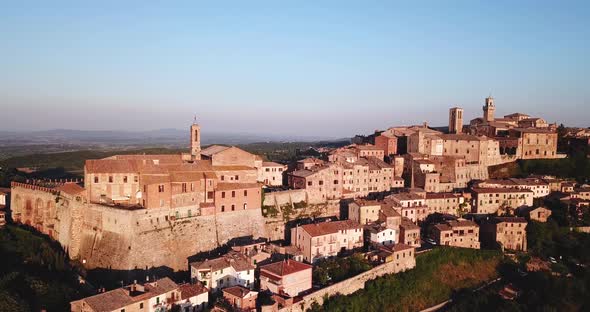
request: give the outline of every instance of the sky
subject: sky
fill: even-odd
[[[88,130],[144,130],[188,127],[195,114],[205,134],[209,131],[345,137],[397,125],[429,123],[434,126],[447,126],[449,107],[464,107],[466,120],[481,116],[484,98],[491,94],[495,98],[497,115],[521,112],[571,126],[590,126],[590,1],[224,1],[0,1],[0,130],[24,131],[62,128]]]

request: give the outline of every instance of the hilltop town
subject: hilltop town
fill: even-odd
[[[539,175],[499,178],[490,176],[490,169],[509,165],[521,160],[559,160],[569,156],[558,152],[558,126],[538,117],[515,113],[497,118],[495,100],[490,95],[484,102],[482,117],[465,122],[463,108],[450,108],[448,128],[442,130],[423,125],[397,126],[354,138],[348,146],[316,149],[317,156],[288,163],[274,162],[235,146],[215,145],[202,148],[200,138],[208,133],[195,121],[189,127],[190,148],[188,152],[162,155],[132,154],[85,160],[83,180],[32,180],[12,183],[10,189],[0,190],[0,226],[8,222],[39,232],[59,244],[69,258],[87,269],[127,271],[166,267],[171,272],[186,272],[187,281],[165,276],[138,281],[128,281],[114,289],[97,288],[94,295],[71,302],[71,311],[203,311],[305,311],[317,308],[332,297],[353,294],[371,280],[417,269],[417,256],[446,248],[495,250],[514,258],[528,255],[527,226],[548,222],[554,212],[547,204],[551,200],[566,206],[574,218],[584,219],[590,207],[590,186],[571,179],[547,175]],[[551,257],[530,257],[527,267],[531,272],[546,269],[561,260]],[[590,144],[587,128],[564,134],[573,147]],[[338,277],[329,265],[344,261],[356,264],[343,276]],[[508,301],[519,297],[519,288],[509,283],[499,294]],[[579,227],[579,231],[590,231],[589,227]]]

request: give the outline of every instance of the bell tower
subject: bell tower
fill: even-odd
[[[485,105],[483,108],[483,113],[484,113],[483,117],[484,121],[489,122],[495,121],[494,120],[495,106],[494,102],[494,98],[490,96],[485,99]]]
[[[196,121],[196,115],[190,128],[191,136],[190,134],[191,142],[191,156],[192,160],[200,160],[201,158],[201,147],[200,136],[201,138],[200,127]]]

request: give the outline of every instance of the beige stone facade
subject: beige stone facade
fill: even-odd
[[[495,217],[490,220],[484,221],[480,227],[482,242],[486,242],[491,247],[493,243],[497,243],[504,249],[518,251],[525,251],[526,253],[527,248],[526,229],[527,223],[526,219],[519,217]]]
[[[496,188],[472,188],[472,212],[479,214],[494,214],[501,209],[506,209],[510,208],[515,209],[524,206],[533,206],[533,191],[526,189]]]
[[[153,282],[147,282],[144,284],[135,283],[128,286],[116,289],[79,300],[70,303],[72,312],[118,312],[123,311],[127,312],[164,311],[172,309],[174,306],[179,307],[184,311],[196,312],[204,310],[208,301],[207,288],[200,285],[178,285],[168,278],[164,278]]]
[[[462,219],[457,220],[453,220],[434,225],[432,231],[434,238],[438,245],[447,246],[478,249],[480,248],[479,227],[475,222]]]
[[[394,168],[390,165],[375,157],[359,157],[353,162],[342,161],[330,162],[317,166],[307,166],[308,169],[302,169],[291,172],[288,175],[289,186],[294,189],[305,189],[308,203],[317,203],[324,202],[331,199],[352,198],[361,197],[370,194],[368,193],[389,191],[391,188],[403,186],[403,181],[395,177],[394,172]]]
[[[291,244],[301,250],[304,260],[308,262],[313,263],[320,259],[335,256],[341,251],[363,247],[363,229],[361,225],[351,220],[339,221],[325,222],[305,225],[296,227],[291,230]]]
[[[266,265],[260,267],[260,290],[268,290],[275,294],[291,297],[295,297],[304,292],[309,291],[312,287],[312,266],[307,264],[288,259],[286,260]]]
[[[495,180],[486,180],[478,183],[478,187],[483,188],[502,188],[523,189],[532,190],[534,198],[539,198],[544,197],[550,194],[551,189],[548,183],[542,179],[536,178],[527,178],[523,179],[515,178],[509,178],[511,179]]]

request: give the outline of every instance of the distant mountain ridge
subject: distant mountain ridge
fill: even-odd
[[[160,145],[158,144],[183,146],[189,144],[188,131],[179,129],[168,128],[163,129],[144,131],[91,130],[59,129],[55,129],[39,131],[24,132],[0,131],[0,145],[19,145],[42,144],[79,144],[84,145],[107,144]],[[318,136],[300,136],[267,134],[269,135],[242,133],[220,132],[203,132],[202,141],[203,145],[214,144],[245,144],[259,142],[296,142],[330,140],[337,140],[341,138]]]

